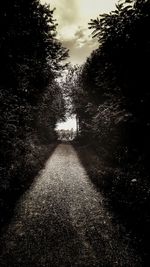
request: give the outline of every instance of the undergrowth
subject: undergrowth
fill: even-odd
[[[115,213],[116,220],[121,222],[125,226],[127,231],[131,237],[133,244],[137,249],[139,253],[142,257],[145,264],[149,257],[149,247],[150,231],[149,227],[150,223],[150,193],[148,181],[148,178],[138,163],[133,164],[127,163],[124,168],[116,164],[116,165],[111,163],[108,158],[103,155],[105,154],[98,154],[96,150],[89,145],[82,145],[77,142],[74,142],[75,149],[77,150],[80,159],[96,188],[102,192],[106,196],[108,203],[109,208]]]

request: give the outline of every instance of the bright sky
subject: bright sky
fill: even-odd
[[[81,64],[85,62],[87,57],[91,54],[92,51],[98,47],[97,41],[91,37],[91,32],[88,28],[88,24],[90,21],[90,19],[96,19],[100,14],[107,13],[115,9],[115,4],[119,0],[41,0],[41,3],[45,3],[50,4],[50,8],[56,8],[55,15],[58,25],[59,25],[57,29],[58,33],[58,37],[62,43],[64,47],[68,48],[70,51],[70,56],[69,61],[73,64]],[[70,128],[76,129],[76,123],[75,119],[70,118],[64,123],[60,123],[57,125],[57,129],[72,129]]]
[[[76,119],[74,118],[69,118],[69,120],[68,118],[66,122],[58,123],[56,127],[56,129],[61,130],[62,129],[67,130],[71,130],[73,128],[75,131],[76,129]]]
[[[91,32],[88,28],[88,23],[92,18],[94,19],[98,17],[98,15],[112,11],[115,7],[115,3],[119,0],[41,0],[42,3],[50,4],[51,8],[56,7],[55,16],[59,25],[58,28],[58,37],[65,47],[70,48],[70,62],[73,64],[82,64],[94,49],[97,48],[98,44],[95,39],[92,39]]]

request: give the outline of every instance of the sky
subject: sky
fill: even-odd
[[[75,131],[76,129],[76,121],[75,117],[71,117],[73,118],[69,118],[65,121],[67,122],[58,123],[56,127],[56,129],[61,130],[62,129],[67,130],[71,130],[73,128]]]
[[[62,42],[63,46],[69,49],[69,53],[70,57],[68,61],[73,65],[78,64],[78,65],[83,64],[86,60],[86,58],[90,55],[92,51],[98,47],[98,43],[96,39],[92,39],[91,32],[88,28],[88,24],[91,19],[96,19],[100,14],[107,13],[115,9],[115,4],[119,0],[41,0],[42,5],[43,3],[50,4],[52,10],[55,6],[56,10],[54,14],[58,24],[57,32],[58,32],[57,38]],[[74,118],[69,118],[66,122],[57,124],[57,129],[72,129],[70,128],[76,129],[76,122]]]
[[[64,46],[70,50],[70,56],[69,61],[73,64],[81,64],[85,62],[87,57],[89,56],[92,51],[98,47],[98,43],[97,43],[96,39],[92,39],[91,32],[88,28],[88,24],[90,21],[90,19],[95,19],[101,14],[109,12],[115,9],[115,3],[119,2],[116,0],[41,0],[41,3],[51,4],[50,5],[51,8],[56,8],[55,14],[55,18],[56,18],[59,25],[57,29],[58,33],[58,37]]]

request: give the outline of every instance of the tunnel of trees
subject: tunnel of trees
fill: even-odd
[[[65,116],[66,104],[63,96],[64,90],[69,101],[69,112],[77,115],[77,119],[79,126],[78,142],[83,145],[88,145],[94,150],[99,160],[95,168],[96,160],[91,170],[91,174],[99,185],[109,197],[120,212],[122,210],[126,218],[130,218],[130,222],[140,235],[141,240],[149,240],[150,236],[149,228],[150,218],[150,182],[149,178],[150,134],[150,78],[149,73],[150,51],[150,0],[133,0],[120,1],[115,10],[108,14],[104,14],[89,23],[89,28],[93,29],[93,37],[98,39],[99,47],[90,55],[82,66],[69,67],[67,77],[62,89],[57,79],[66,66],[63,62],[68,56],[68,51],[57,39],[57,25],[53,17],[54,10],[36,0],[6,0],[1,3],[0,14],[0,125],[0,212],[4,212],[10,198],[23,189],[28,179],[38,171],[50,144],[54,143],[57,138],[55,128],[57,121]]]

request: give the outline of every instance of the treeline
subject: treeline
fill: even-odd
[[[104,14],[89,23],[89,27],[93,30],[93,37],[98,38],[99,44],[98,49],[93,52],[82,67],[76,67],[70,70],[67,80],[71,85],[72,90],[67,90],[72,100],[73,110],[72,112],[76,113],[79,121],[79,140],[84,144],[90,144],[97,154],[100,160],[96,171],[94,170],[92,174],[99,185],[109,196],[120,213],[126,218],[132,226],[145,240],[149,240],[150,204],[150,181],[149,177],[150,169],[149,165],[150,147],[150,79],[149,73],[150,51],[150,1],[146,0],[138,0],[132,1],[126,0],[118,3],[115,10],[108,14]]]
[[[27,180],[38,171],[46,153],[46,146],[56,139],[55,126],[58,119],[63,117],[65,112],[65,106],[62,94],[62,90],[57,82],[57,77],[66,65],[62,62],[68,57],[68,52],[56,38],[57,30],[57,25],[53,17],[54,10],[51,10],[49,6],[40,4],[37,0],[6,0],[1,3],[0,14],[0,159],[0,212],[2,213],[12,196],[12,194],[17,194],[26,184]]]

